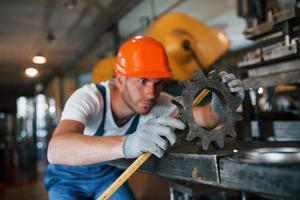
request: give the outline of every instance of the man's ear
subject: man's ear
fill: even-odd
[[[123,88],[125,84],[125,81],[126,77],[125,76],[120,74],[116,74],[115,77],[116,83],[119,88]]]

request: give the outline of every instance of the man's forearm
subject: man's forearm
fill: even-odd
[[[48,151],[48,161],[53,164],[74,165],[83,165],[90,164],[112,160],[124,157],[122,148],[122,144],[125,137],[123,136],[89,136],[83,135],[79,133],[69,133],[63,134],[54,135],[51,140],[49,144]]]

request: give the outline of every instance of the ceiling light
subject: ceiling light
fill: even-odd
[[[36,69],[31,67],[29,69],[28,67],[25,71],[26,76],[30,77],[31,78],[36,77],[39,73],[40,72]]]
[[[36,55],[38,56],[34,56],[32,60],[34,62],[32,63],[38,64],[42,64],[46,63],[47,60],[46,57],[45,57],[41,55]]]

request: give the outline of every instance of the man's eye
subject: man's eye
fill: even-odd
[[[146,85],[147,81],[146,79],[139,79],[139,83],[143,85]]]

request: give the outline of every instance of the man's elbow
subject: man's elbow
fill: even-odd
[[[50,164],[59,164],[59,160],[57,151],[55,147],[55,142],[53,138],[52,138],[49,143],[47,151],[47,159]]]

